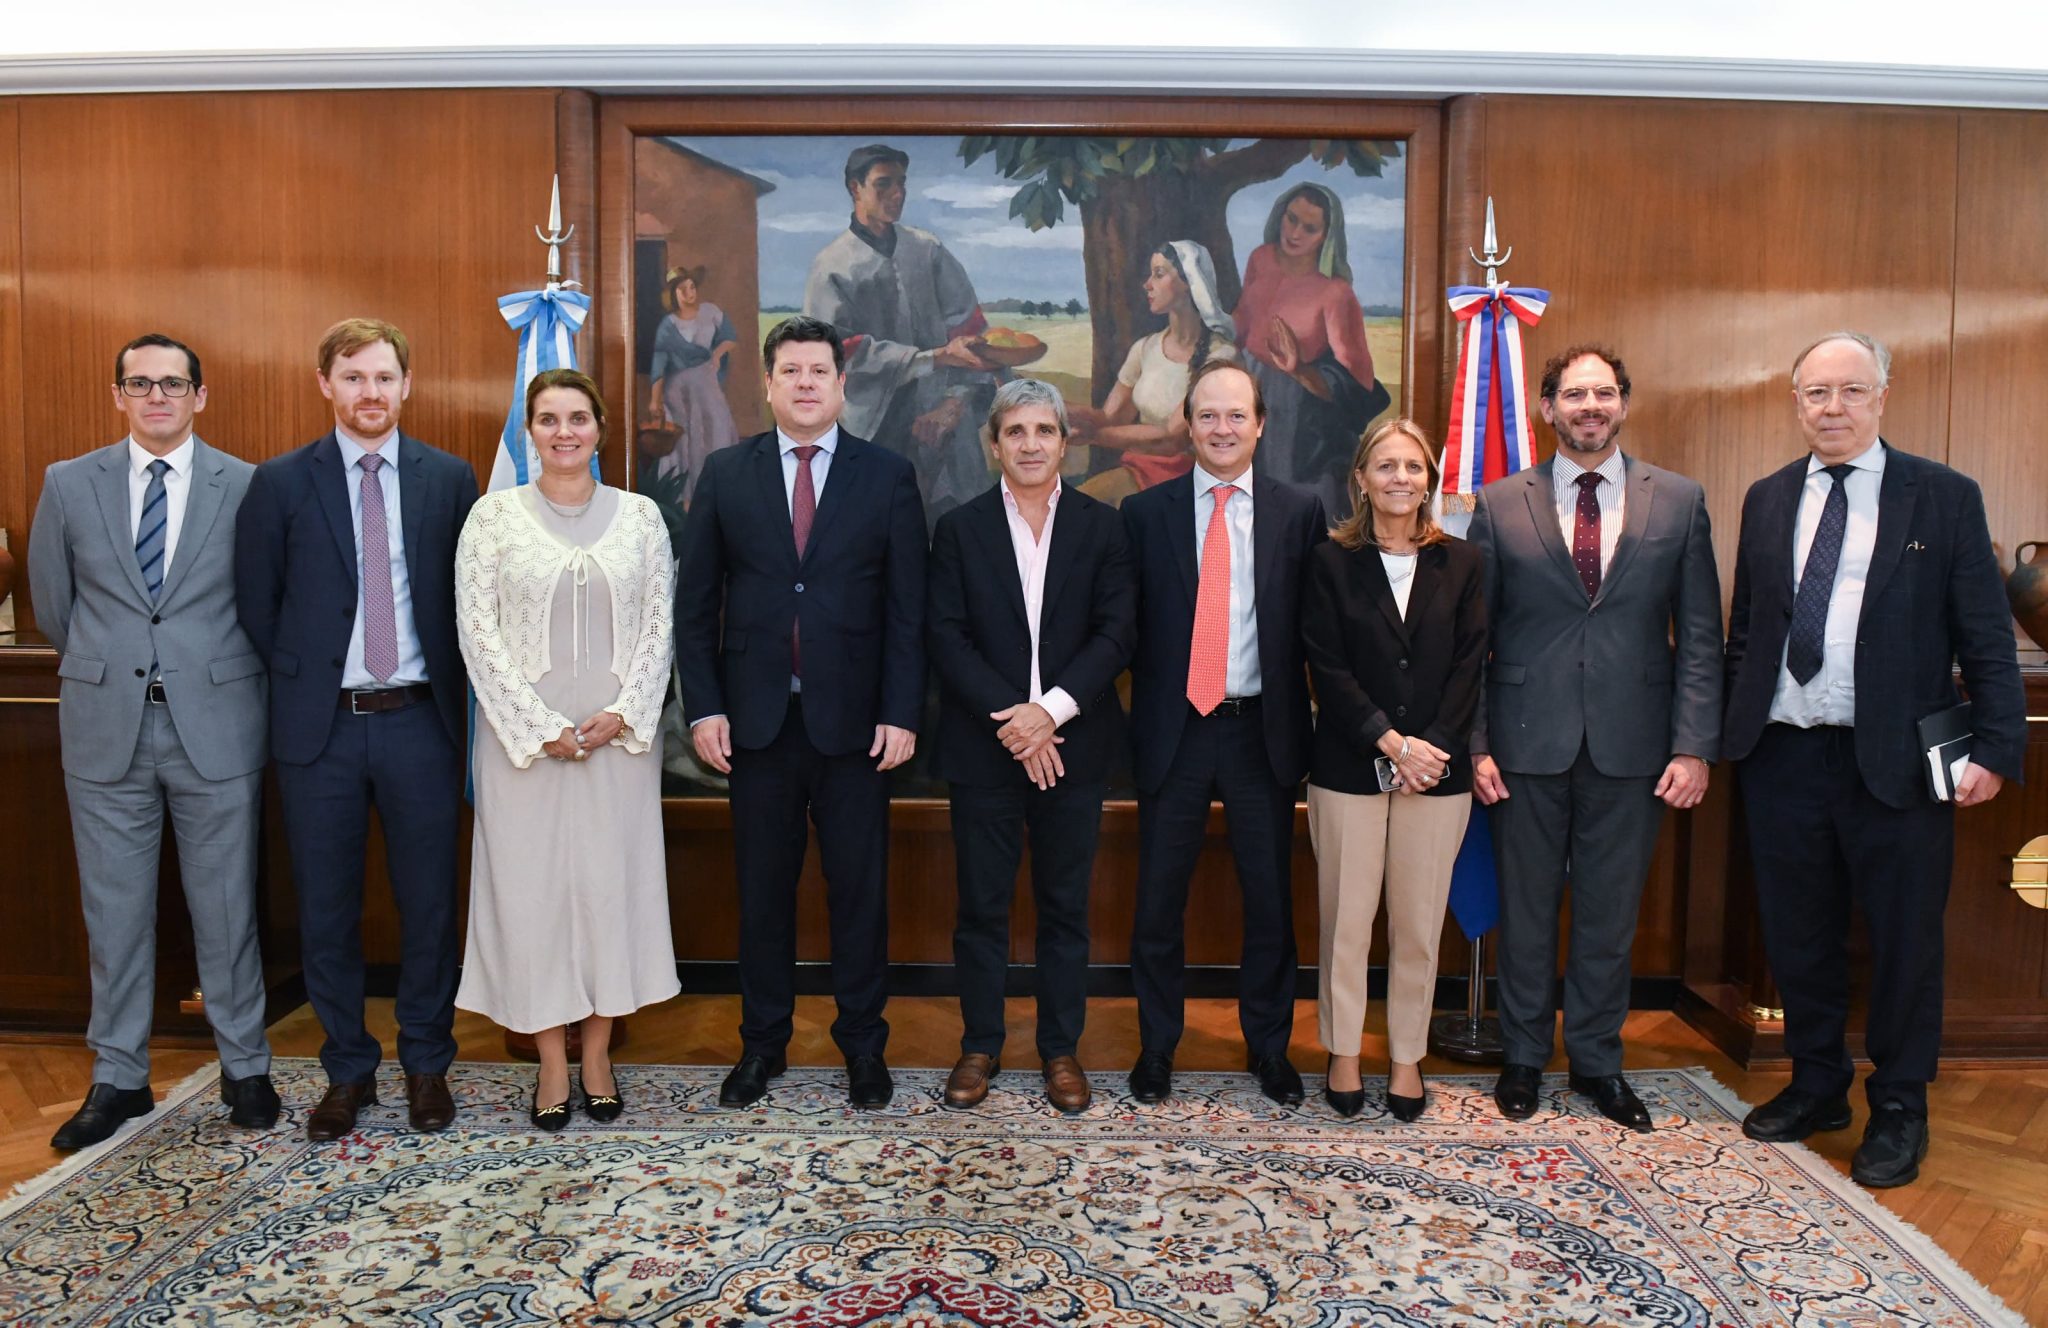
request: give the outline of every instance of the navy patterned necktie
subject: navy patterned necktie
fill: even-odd
[[[170,469],[167,461],[157,458],[148,464],[150,475],[143,498],[135,545],[135,555],[152,604],[159,600],[166,570],[166,545],[168,510],[165,474]]]
[[[1572,558],[1589,598],[1597,596],[1601,582],[1601,511],[1596,489],[1603,477],[1597,472],[1586,472],[1575,479],[1579,489],[1576,509]]]
[[[1786,661],[1794,680],[1804,687],[1818,674],[1822,666],[1826,623],[1847,526],[1846,478],[1853,467],[1843,464],[1823,468],[1833,483],[1824,504],[1795,596]]]

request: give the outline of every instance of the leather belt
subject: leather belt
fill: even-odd
[[[422,683],[382,689],[345,689],[340,692],[340,704],[351,713],[360,715],[400,710],[427,699],[432,695],[430,684]]]
[[[1227,716],[1239,716],[1255,710],[1260,706],[1261,697],[1257,694],[1243,697],[1226,697],[1220,700],[1212,711],[1206,717],[1195,711],[1195,718],[1211,718]]]
[[[158,705],[167,705],[167,699],[162,679],[158,678],[150,680],[146,689],[146,699],[149,704]]]

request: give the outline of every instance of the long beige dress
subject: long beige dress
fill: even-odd
[[[677,994],[660,817],[660,767],[653,739],[668,670],[672,568],[659,516],[633,506],[648,500],[603,486],[580,508],[554,506],[531,485],[486,496],[465,529],[458,559],[458,613],[480,714],[473,754],[475,804],[470,911],[458,1006],[485,1014],[510,1030],[530,1033],[598,1015],[619,1016]],[[626,718],[620,738],[581,761],[557,761],[540,752],[539,743],[609,708]],[[614,640],[621,612],[634,630],[631,641]],[[615,593],[636,597],[630,607],[615,604]]]

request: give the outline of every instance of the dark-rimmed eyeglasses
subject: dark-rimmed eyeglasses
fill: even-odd
[[[172,376],[156,379],[138,376],[120,378],[118,385],[124,395],[135,398],[147,398],[153,390],[160,391],[164,396],[173,398],[187,396],[192,390],[194,385],[191,379],[179,376]]]

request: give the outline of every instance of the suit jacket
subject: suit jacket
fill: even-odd
[[[1390,730],[1425,740],[1450,755],[1449,772],[1423,795],[1467,793],[1471,788],[1471,763],[1465,747],[1477,707],[1487,639],[1481,556],[1475,545],[1452,539],[1418,550],[1405,620],[1399,609],[1377,548],[1348,549],[1331,540],[1311,553],[1302,613],[1303,644],[1318,704],[1310,781],[1323,788],[1351,794],[1378,794],[1376,742]]]
[[[1902,809],[1925,804],[1924,756],[1917,737],[1917,720],[1960,701],[1953,677],[1958,665],[1972,703],[1973,761],[2011,781],[2022,778],[2026,704],[2007,605],[1978,484],[1952,468],[1881,443],[1887,450],[1880,488],[1878,526],[1856,634],[1854,739],[1858,768],[1868,789],[1884,803]],[[1768,720],[1784,657],[1796,589],[1792,573],[1797,515],[1809,462],[1806,455],[1752,485],[1744,500],[1725,662],[1727,699],[1723,753],[1736,761],[1749,756]]]
[[[1139,636],[1132,664],[1132,719],[1135,777],[1140,791],[1155,792],[1164,781],[1191,711],[1186,695],[1198,577],[1193,477],[1190,472],[1129,497],[1121,508],[1139,582]],[[1309,491],[1257,474],[1253,486],[1253,560],[1263,698],[1261,712],[1271,776],[1282,786],[1298,785],[1307,770],[1312,722],[1301,640],[1301,587],[1309,552],[1329,537],[1321,501]]]
[[[905,458],[841,430],[804,555],[796,554],[776,432],[770,430],[707,458],[682,529],[677,600],[677,658],[685,716],[690,722],[725,713],[735,746],[758,750],[772,742],[785,720],[793,674],[792,632],[801,623],[805,725],[812,744],[827,756],[869,751],[878,723],[915,731],[920,726],[925,684],[923,629],[926,529],[914,470]]]
[[[151,604],[133,548],[128,441],[49,466],[32,527],[27,566],[39,626],[61,653],[59,713],[63,768],[89,783],[119,780],[132,761],[141,725],[150,660],[155,656],[178,735],[196,771],[208,780],[227,780],[260,769],[265,760],[263,665],[237,620],[232,558],[239,512],[254,466],[196,440],[180,535],[156,605]]]
[[[928,650],[941,686],[934,773],[951,782],[985,786],[1026,785],[1024,767],[994,738],[999,725],[989,715],[1029,699],[1031,641],[1022,588],[1000,483],[941,517],[933,535],[927,598]],[[1129,662],[1136,634],[1136,586],[1123,527],[1116,510],[1071,487],[1062,487],[1052,525],[1041,607],[1038,655],[1041,688],[1063,688],[1080,709],[1060,730],[1059,756],[1069,778],[1104,780],[1124,727],[1123,707],[1113,683]]]
[[[1623,529],[1597,595],[1588,598],[1559,525],[1550,460],[1487,485],[1479,495],[1469,537],[1483,553],[1491,655],[1481,710],[1468,749],[1489,754],[1507,771],[1558,775],[1571,767],[1583,743],[1600,773],[1613,777],[1653,777],[1680,753],[1712,762],[1719,752],[1722,632],[1718,577],[1703,490],[1694,480],[1626,456]]]
[[[361,599],[354,529],[345,463],[333,432],[256,468],[237,532],[235,571],[241,621],[270,671],[272,752],[281,763],[309,764],[324,751],[338,704],[345,659]],[[470,463],[401,432],[396,441],[402,532],[414,628],[420,642],[437,711],[458,750],[467,744],[467,678],[456,633],[454,566],[458,536],[479,491]]]

